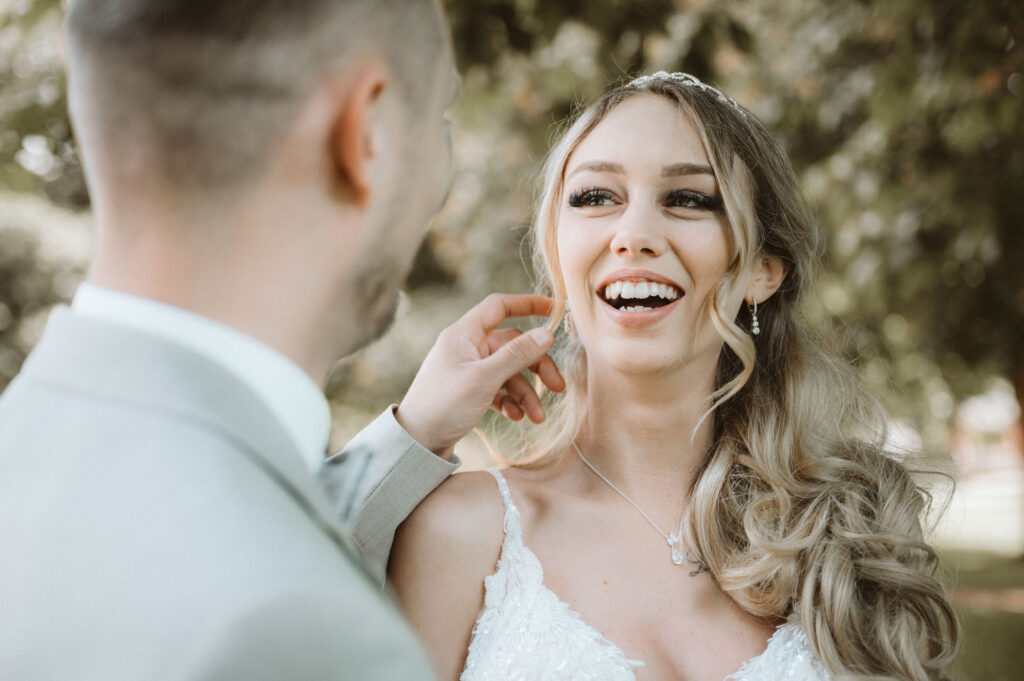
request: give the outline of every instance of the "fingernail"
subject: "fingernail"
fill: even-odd
[[[536,344],[539,347],[545,347],[551,343],[553,339],[552,333],[545,328],[540,327],[531,330],[527,334]]]

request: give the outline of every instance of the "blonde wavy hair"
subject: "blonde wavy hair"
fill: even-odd
[[[937,578],[937,555],[923,539],[922,518],[931,500],[907,467],[885,451],[886,418],[878,403],[865,393],[849,368],[819,348],[799,314],[801,296],[809,287],[818,255],[818,235],[785,152],[755,116],[700,89],[661,79],[616,88],[582,111],[554,146],[544,166],[542,192],[532,230],[534,263],[542,291],[553,296],[560,311],[567,297],[557,247],[557,220],[568,159],[582,140],[622,101],[645,93],[669,98],[694,125],[703,143],[721,191],[730,230],[731,263],[704,305],[703,317],[715,327],[724,343],[709,409],[713,432],[700,472],[688,494],[687,528],[690,544],[721,587],[747,612],[769,619],[786,618],[795,608],[814,652],[836,678],[929,680],[946,678],[943,671],[954,656],[960,632],[955,612]],[[585,423],[586,353],[573,335],[559,331],[555,354],[569,385],[564,394],[547,396],[549,417],[542,429],[533,429],[521,451],[532,453],[512,465],[538,467],[565,453]],[[781,258],[788,273],[779,291],[757,308],[761,331],[755,342],[744,330],[751,321],[746,308],[730,319],[723,311],[745,267],[763,253]]]

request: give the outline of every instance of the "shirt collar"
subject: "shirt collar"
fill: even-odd
[[[324,459],[330,430],[330,410],[322,391],[304,371],[282,354],[257,340],[230,327],[192,312],[150,299],[83,282],[72,301],[72,309],[78,314],[111,322],[157,335],[192,349],[229,370],[248,386],[280,420],[311,470],[317,470]]]

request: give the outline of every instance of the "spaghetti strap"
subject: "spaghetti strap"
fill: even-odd
[[[518,510],[515,506],[507,482],[501,472],[497,469],[489,469],[488,472],[494,477],[503,500],[505,511],[503,526],[503,530],[505,534],[512,534],[517,538],[521,538],[521,529],[519,519],[520,515]]]

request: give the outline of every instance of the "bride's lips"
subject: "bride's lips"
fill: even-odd
[[[640,269],[621,269],[609,274],[601,281],[596,290],[596,294],[602,304],[601,307],[610,318],[621,326],[628,328],[640,328],[654,324],[670,314],[686,295],[685,289],[674,281],[654,272]],[[645,282],[651,284],[662,284],[675,288],[678,292],[678,298],[662,306],[652,308],[646,311],[632,312],[616,308],[607,301],[603,294],[609,285],[617,282]]]

